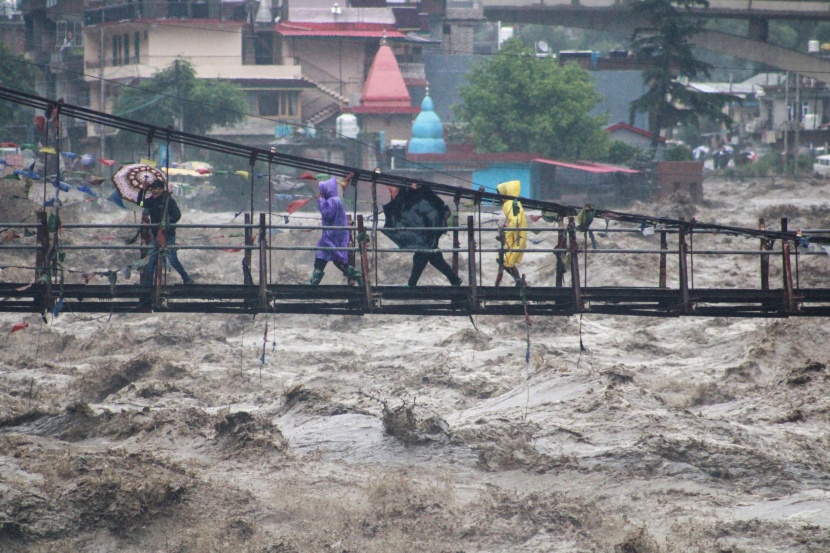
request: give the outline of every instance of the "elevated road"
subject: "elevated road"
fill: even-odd
[[[719,32],[703,31],[693,38],[695,45],[701,48],[764,64],[770,67],[794,72],[825,82],[830,80],[830,61],[767,43],[770,20],[807,21],[830,21],[830,1],[774,0],[710,0],[710,8],[691,10],[699,18],[741,20],[748,22],[748,32],[746,37]],[[509,0],[479,0],[487,19],[506,23],[537,24],[590,29],[629,35],[647,23],[637,18],[625,4],[618,0]]]
[[[723,19],[810,20],[830,19],[830,2],[822,0],[710,0],[708,9],[694,8],[693,13],[702,17]],[[478,0],[488,18],[499,13],[503,14],[513,11],[534,11],[541,13],[556,11],[571,12],[601,10],[607,13],[613,10],[626,9],[624,0]]]

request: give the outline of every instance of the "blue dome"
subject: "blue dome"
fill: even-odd
[[[446,144],[443,137],[443,125],[438,115],[435,113],[432,100],[427,94],[424,98],[421,104],[421,111],[415,119],[412,126],[412,137],[409,143],[408,153],[421,154],[439,154],[446,153]]]

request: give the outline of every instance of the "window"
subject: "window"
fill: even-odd
[[[123,58],[124,64],[129,64],[131,60],[130,59],[130,43],[128,34],[124,34],[123,39]]]
[[[257,96],[258,108],[258,114],[262,116],[271,116],[291,118],[298,117],[299,113],[298,104],[299,91],[280,91],[270,90],[268,91],[259,91]]]
[[[120,54],[120,38],[121,40],[120,34],[112,37],[112,65],[115,66],[119,65],[120,61],[119,62]]]
[[[140,63],[140,33],[136,32],[134,36],[134,59],[136,64]]]

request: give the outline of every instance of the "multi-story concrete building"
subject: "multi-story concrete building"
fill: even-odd
[[[250,115],[244,124],[214,131],[225,138],[261,145],[277,137],[289,135],[306,125],[331,125],[344,108],[358,104],[368,70],[384,35],[403,59],[409,58],[422,39],[408,36],[397,28],[395,11],[389,7],[350,7],[331,2],[274,0],[231,2],[216,0],[193,2],[117,2],[113,0],[86,0],[83,16],[83,78],[88,88],[88,106],[111,113],[114,100],[123,86],[149,78],[178,59],[188,60],[199,78],[230,80],[246,91]],[[412,75],[413,86],[424,86],[423,65],[418,72],[417,63],[407,63],[404,68]],[[87,135],[94,140],[104,131],[100,126],[88,125]],[[26,0],[30,2],[71,0]]]

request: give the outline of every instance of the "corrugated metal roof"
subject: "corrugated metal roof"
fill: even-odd
[[[615,124],[605,128],[606,132],[612,133],[616,131],[623,130],[631,132],[648,138],[652,138],[653,134],[646,130],[629,124],[624,122],[619,122]],[[658,141],[664,144],[667,140],[663,137],[658,137]]]
[[[248,78],[244,79],[234,79],[234,83],[243,87],[260,88],[315,88],[316,84],[304,79],[280,79],[258,78]]]
[[[290,22],[276,24],[274,31],[283,36],[310,37],[323,37],[328,36],[335,37],[380,38],[384,36],[395,39],[403,39],[407,36],[387,25],[363,23],[346,23],[342,24],[326,23],[297,23]]]
[[[598,174],[613,173],[622,173],[633,174],[640,173],[640,171],[624,167],[592,162],[585,162],[569,163],[541,158],[537,158],[533,160],[535,162],[563,167],[586,172]]]

